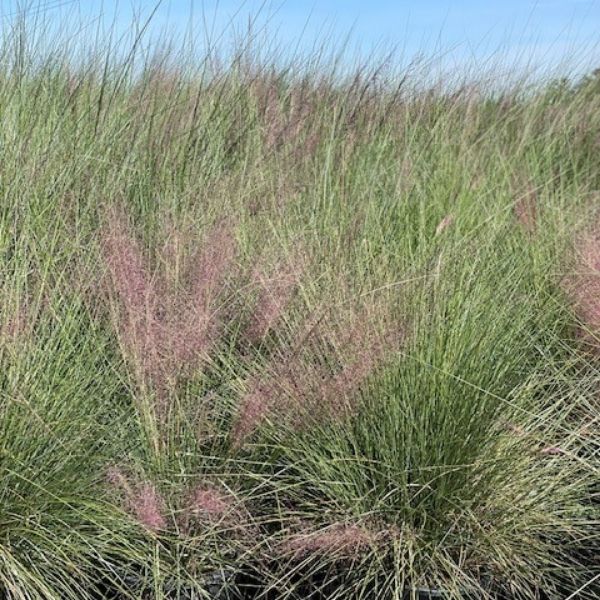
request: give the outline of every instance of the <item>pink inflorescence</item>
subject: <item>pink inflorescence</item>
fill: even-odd
[[[344,524],[340,523],[316,532],[302,533],[294,535],[284,542],[281,548],[284,554],[290,554],[297,558],[310,554],[353,556],[370,547],[374,542],[374,536],[365,529],[355,524]]]
[[[352,396],[379,365],[383,358],[385,349],[378,343],[363,337],[364,347],[356,346],[353,350],[354,355],[342,368],[338,373],[322,386],[321,394],[326,403],[331,405],[334,410],[344,409],[346,399]]]
[[[124,496],[127,509],[140,524],[149,530],[155,532],[166,528],[167,524],[164,514],[164,503],[159,493],[154,485],[148,482],[144,482],[140,484],[132,485],[125,474],[117,467],[112,467],[108,469],[107,478],[109,484],[118,489]]]
[[[281,265],[268,277],[258,269],[253,270],[252,277],[253,284],[259,291],[259,296],[246,333],[251,342],[257,342],[268,334],[281,318],[291,299],[298,284],[302,268],[296,261],[291,261]]]
[[[194,489],[191,500],[190,507],[191,512],[199,516],[204,516],[210,519],[221,518],[228,514],[230,514],[233,508],[232,503],[232,499],[226,494],[211,486],[202,485]]]
[[[238,448],[242,446],[245,442],[267,417],[273,408],[276,397],[276,386],[267,380],[263,381],[255,377],[248,383],[246,392],[242,397],[236,418],[232,428],[232,439],[234,447]]]
[[[139,523],[151,531],[157,531],[166,528],[166,520],[163,514],[163,502],[154,485],[146,483],[141,486],[130,500],[132,511]]]
[[[168,338],[169,349],[175,368],[189,366],[202,357],[207,357],[219,335],[219,313],[216,303],[223,289],[235,255],[235,242],[230,224],[223,222],[214,226],[205,239],[202,249],[195,255],[190,270],[189,292],[185,294],[183,306],[179,306],[176,302],[171,302],[170,329]]]
[[[163,371],[160,357],[164,326],[160,318],[160,298],[155,282],[150,276],[143,257],[143,253],[137,241],[128,228],[122,215],[112,214],[102,235],[102,250],[110,277],[111,291],[119,301],[119,331],[126,346],[146,376],[158,379]]]
[[[166,293],[164,284],[156,277],[150,275],[137,240],[126,225],[123,215],[112,215],[102,236],[102,248],[111,281],[111,291],[120,304],[118,328],[127,349],[141,369],[143,376],[161,390],[180,373],[208,355],[216,340],[218,333],[218,316],[215,304],[222,289],[235,252],[235,244],[231,229],[227,224],[220,223],[209,232],[203,248],[195,257],[191,268],[188,292],[171,295]]]
[[[211,307],[221,290],[227,275],[231,269],[236,250],[236,243],[233,234],[232,224],[225,220],[216,224],[209,232],[204,242],[202,249],[197,253],[192,262],[191,273],[191,304],[198,309],[207,309]]]
[[[319,332],[318,327],[310,327],[310,334],[302,333],[302,348],[293,343],[289,350],[272,360],[265,372],[260,376],[253,376],[249,381],[246,394],[242,398],[233,429],[233,440],[236,447],[241,446],[270,415],[275,415],[279,421],[295,428],[302,428],[312,423],[330,419],[343,419],[355,410],[359,392],[366,379],[380,366],[392,345],[393,335],[387,340],[382,340],[371,327],[367,318],[360,315],[344,329],[338,331],[333,328]]]

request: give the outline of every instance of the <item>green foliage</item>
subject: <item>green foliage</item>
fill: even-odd
[[[253,569],[277,597],[306,596],[325,582],[322,595],[334,598],[400,598],[405,589],[441,586],[454,598],[466,589],[523,597],[595,597],[593,562],[598,553],[598,354],[599,322],[586,322],[567,283],[581,283],[578,240],[595,229],[600,179],[600,101],[595,73],[577,85],[552,81],[493,90],[481,82],[436,81],[417,64],[407,74],[373,66],[344,76],[339,61],[270,61],[245,45],[228,61],[160,51],[139,38],[128,50],[98,38],[76,57],[67,37],[39,41],[24,25],[3,35],[0,56],[0,589],[11,598],[86,598],[116,589],[131,597],[170,597],[176,587],[206,595],[216,571],[227,580]],[[206,352],[185,352],[187,343],[202,346],[186,326],[195,265],[210,248],[216,265],[225,244],[210,235],[217,227],[229,227],[236,250],[218,269],[218,291],[207,311],[220,325]],[[247,441],[236,444],[232,432],[251,383],[283,372],[292,364],[307,406],[293,406],[283,387]],[[398,341],[356,387],[321,389],[344,372],[344,331],[359,334],[358,357],[373,360],[370,334]],[[124,268],[125,293],[113,281],[104,237],[116,213],[127,219]],[[270,302],[274,325],[252,340],[247,330],[266,291],[277,290],[285,310]],[[357,399],[351,410],[322,412],[314,397],[337,401],[332,389]],[[289,261],[300,274],[288,288],[269,285]],[[298,334],[307,323],[324,336],[314,346]],[[124,305],[138,321],[133,336],[120,317]]]

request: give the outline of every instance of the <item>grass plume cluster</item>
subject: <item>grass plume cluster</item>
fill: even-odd
[[[600,240],[597,219],[600,184],[600,89],[598,72],[582,79],[491,86],[483,75],[465,80],[434,80],[425,63],[397,70],[375,64],[344,73],[339,61],[270,61],[247,45],[219,60],[212,50],[202,59],[149,46],[141,36],[127,49],[103,38],[75,57],[67,39],[42,43],[24,25],[4,32],[0,48],[0,596],[18,599],[207,597],[215,591],[258,598],[402,598],[433,587],[458,600],[466,590],[483,598],[595,598],[599,589]]]

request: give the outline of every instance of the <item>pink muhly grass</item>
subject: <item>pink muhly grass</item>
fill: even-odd
[[[396,336],[388,335],[384,340],[374,333],[365,314],[355,315],[357,321],[341,332],[325,331],[323,336],[319,335],[319,322],[309,318],[310,328],[303,327],[302,347],[297,344],[294,350],[284,353],[272,361],[263,375],[252,378],[242,399],[236,420],[232,431],[234,447],[240,447],[270,415],[275,415],[279,422],[295,429],[301,429],[316,422],[343,419],[355,412],[358,401],[358,393],[365,382],[386,359],[386,355],[394,346]]]
[[[131,319],[144,315],[149,304],[155,307],[157,299],[157,294],[152,281],[148,274],[142,251],[137,240],[127,226],[123,216],[112,215],[102,235],[102,250],[115,289]]]
[[[0,343],[7,342],[13,344],[26,343],[31,340],[42,317],[50,311],[52,299],[48,290],[33,294],[23,293],[16,298],[2,297],[2,291],[0,288]]]
[[[264,421],[272,411],[274,406],[276,389],[267,381],[255,378],[248,383],[247,391],[243,396],[241,400],[237,415],[233,424],[231,432],[232,441],[234,448],[240,448]]]
[[[252,315],[250,324],[246,331],[246,335],[250,341],[254,343],[259,341],[266,336],[279,321],[288,305],[296,289],[299,280],[301,269],[291,260],[288,264],[280,265],[271,276],[267,277],[257,269],[252,273],[252,281],[259,290],[259,297]]]
[[[168,384],[174,382],[179,375],[201,358],[206,358],[218,335],[218,323],[216,301],[221,291],[235,254],[235,244],[231,227],[224,223],[216,225],[206,238],[202,251],[197,253],[191,265],[188,293],[166,295],[165,283],[151,277],[138,242],[125,223],[124,215],[110,216],[102,235],[102,250],[110,277],[111,291],[119,304],[117,328],[126,348],[141,371],[143,378],[152,382],[162,397]]]
[[[225,523],[228,528],[240,525],[243,529],[246,523],[241,512],[236,509],[235,498],[229,493],[210,483],[202,483],[190,491],[186,496],[180,518],[178,522],[182,532],[187,535],[191,534],[198,524],[204,527],[217,522]]]
[[[275,415],[287,424],[293,424],[298,428],[306,419],[306,413],[319,406],[317,388],[325,379],[316,369],[297,355],[288,355],[273,361],[268,367],[266,372],[260,376],[254,376],[249,380],[246,393],[242,397],[236,418],[232,428],[233,448],[240,448],[270,416]]]
[[[216,303],[223,289],[234,259],[236,246],[231,225],[222,221],[213,227],[206,238],[201,251],[196,254],[189,270],[189,293],[185,295],[183,304],[172,316],[169,339],[169,352],[175,362],[183,367],[190,365],[200,358],[207,357],[219,334],[219,311]]]
[[[196,515],[205,517],[209,519],[218,519],[232,513],[233,507],[232,498],[228,495],[212,486],[208,485],[200,485],[193,491],[189,507],[190,512]]]
[[[139,523],[150,531],[155,532],[166,528],[167,524],[166,519],[163,514],[164,506],[163,500],[156,488],[153,484],[146,482],[139,485],[131,485],[125,474],[117,467],[112,467],[108,470],[107,479],[110,484],[121,491],[125,498],[126,508]]]
[[[334,414],[345,411],[352,410],[353,406],[351,399],[354,394],[371,374],[377,365],[377,357],[366,351],[352,363],[346,366],[337,374],[332,377],[329,382],[324,383],[320,390],[320,394],[329,413]]]
[[[200,252],[194,257],[190,271],[191,277],[191,288],[190,301],[196,310],[206,310],[211,308],[218,295],[222,290],[227,276],[231,271],[232,263],[235,257],[236,245],[231,224],[223,220],[214,226],[207,235]]]
[[[163,514],[163,502],[154,485],[145,482],[137,491],[136,495],[130,499],[131,509],[137,521],[149,530],[155,532],[166,528],[166,520]]]
[[[309,554],[329,555],[331,557],[352,557],[369,548],[374,543],[374,537],[365,529],[355,524],[345,524],[339,523],[321,531],[296,534],[285,541],[281,546],[283,554],[292,555],[295,559]]]
[[[184,371],[202,359],[207,359],[217,337],[216,324],[215,319],[204,311],[196,310],[192,307],[183,307],[181,314],[170,317],[163,342],[165,349],[164,361],[169,363],[168,371],[174,376]]]
[[[405,335],[393,325],[386,326],[387,331],[380,333],[372,319],[370,312],[375,307],[370,307],[353,315],[351,324],[342,334],[338,334],[340,341],[338,350],[340,367],[338,371],[331,376],[327,382],[323,382],[320,392],[325,405],[335,412],[344,409],[353,411],[355,399],[356,394],[364,383],[387,359],[389,354],[394,352],[400,345]]]
[[[163,327],[159,315],[161,309],[159,295],[155,282],[149,275],[140,246],[132,233],[126,225],[123,216],[111,215],[107,225],[102,233],[101,245],[103,254],[109,275],[112,289],[119,304],[118,317],[118,328],[125,346],[145,375],[153,379],[161,379],[163,370],[160,358],[163,335]]]

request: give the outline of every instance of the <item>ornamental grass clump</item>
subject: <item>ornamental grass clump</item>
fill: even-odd
[[[221,220],[208,227],[200,242],[183,229],[171,228],[168,233],[173,243],[142,248],[141,238],[124,211],[110,213],[99,233],[105,275],[102,295],[123,359],[124,381],[129,383],[124,391],[136,413],[130,427],[139,432],[139,440],[124,458],[125,468],[113,466],[108,469],[108,493],[117,508],[129,517],[145,537],[140,544],[153,557],[153,572],[147,584],[161,590],[169,586],[175,571],[183,573],[184,581],[195,581],[193,588],[205,592],[210,573],[231,564],[261,540],[246,535],[251,523],[244,505],[248,492],[235,493],[239,478],[225,444],[227,415],[231,401],[222,396],[227,383],[220,371],[224,360],[234,368],[226,350],[231,340],[231,331],[241,327],[242,312],[231,310],[226,301],[240,280],[236,257],[237,247],[233,222]],[[152,553],[151,547],[160,545],[160,552]],[[238,297],[233,306],[245,306]]]
[[[299,430],[335,420],[342,421],[355,413],[359,406],[361,387],[401,346],[402,338],[397,325],[391,334],[381,334],[376,318],[383,319],[385,312],[373,313],[374,305],[360,310],[349,310],[345,307],[330,307],[306,316],[295,331],[289,332],[284,341],[260,368],[258,373],[250,375],[244,383],[238,411],[233,424],[231,437],[234,447],[241,448],[265,422],[277,423],[281,432],[290,427]]]
[[[69,9],[55,31],[47,1],[32,21],[3,15],[0,39],[0,598],[35,599],[217,597],[213,583],[237,586],[253,577],[258,597],[398,599],[432,587],[458,599],[465,591],[484,598],[597,598],[599,409],[598,227],[589,216],[600,190],[600,98],[597,73],[554,80],[540,73],[507,77],[494,69],[445,69],[447,57],[355,64],[326,44],[311,54],[287,43],[269,53],[254,34],[220,48],[218,32],[194,43],[194,25],[179,48],[147,21],[108,31],[100,20],[84,23]]]
[[[32,282],[33,277],[21,279],[10,273],[6,263],[1,266],[6,291],[22,296],[24,288],[32,292],[27,311],[19,312],[22,325],[11,330],[11,336],[0,343],[0,431],[2,442],[0,453],[0,593],[9,598],[44,600],[51,598],[79,599],[96,597],[102,593],[102,582],[116,586],[115,568],[123,556],[128,556],[128,564],[141,568],[150,561],[137,550],[135,529],[114,508],[100,488],[98,481],[104,462],[123,449],[113,423],[127,420],[123,410],[111,404],[118,386],[104,368],[103,354],[109,342],[88,317],[82,299],[75,293],[67,294],[45,281]],[[30,251],[31,273],[42,273],[49,265]],[[5,318],[10,307],[6,295],[0,308]],[[37,304],[43,296],[48,300],[45,306]]]
[[[594,547],[594,507],[586,502],[594,475],[581,451],[581,441],[570,425],[572,407],[557,384],[567,375],[561,356],[561,334],[567,329],[567,313],[530,286],[531,264],[515,260],[501,232],[498,237],[473,244],[470,261],[461,261],[459,254],[406,293],[414,308],[402,347],[362,391],[362,401],[349,419],[311,422],[311,427],[289,427],[285,438],[278,435],[281,471],[270,483],[279,504],[287,508],[279,516],[281,537],[298,552],[288,552],[279,572],[283,593],[316,585],[324,577],[341,579],[332,597],[353,598],[358,592],[371,597],[398,597],[421,588],[436,588],[454,599],[469,591],[490,598],[499,593],[534,599],[541,591],[559,597],[562,589],[576,589],[593,575],[593,568],[581,560],[575,548]],[[344,545],[346,529],[339,529],[339,523],[364,524],[371,541],[347,545],[350,556],[328,550],[327,540]],[[311,532],[324,532],[298,537],[295,522],[299,517]],[[543,305],[545,312],[540,329],[539,311]]]

